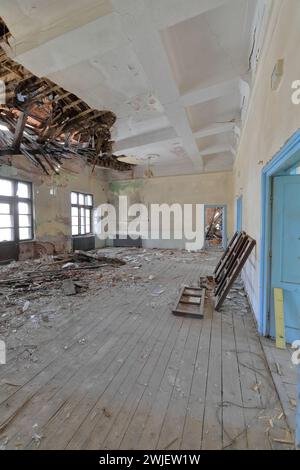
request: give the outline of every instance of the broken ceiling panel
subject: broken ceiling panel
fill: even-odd
[[[0,17],[0,79],[4,85],[4,89],[1,95],[0,116],[0,157],[15,154],[24,154],[33,164],[42,168],[45,173],[58,172],[65,159],[76,158],[81,158],[94,169],[96,165],[121,171],[127,171],[133,167],[129,164],[119,161],[113,153],[112,146],[111,129],[116,120],[116,115],[108,110],[96,110],[91,108],[75,95],[65,90],[46,78],[39,78],[8,57],[3,46],[9,46],[10,32]]]

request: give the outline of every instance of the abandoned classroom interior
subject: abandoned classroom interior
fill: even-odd
[[[0,0],[0,302],[0,449],[13,449],[288,450],[300,448],[300,1],[294,0]],[[163,225],[147,237],[138,230],[152,223],[154,205],[171,216],[170,228]],[[113,222],[109,238],[101,236],[104,211],[108,225]],[[138,224],[132,225],[134,207],[142,214]],[[189,227],[195,239],[188,237],[182,226]]]

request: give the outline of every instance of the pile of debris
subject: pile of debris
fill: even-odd
[[[207,246],[216,246],[221,245],[222,241],[223,219],[223,212],[222,208],[207,208],[206,210],[209,215],[209,219],[208,224],[205,228],[205,237]]]
[[[87,289],[88,285],[86,284],[87,276],[82,280],[82,274],[87,272],[97,270],[104,267],[117,267],[127,264],[121,259],[109,257],[90,252],[77,251],[68,256],[58,256],[52,257],[47,261],[40,259],[35,266],[35,269],[21,271],[21,275],[19,269],[15,270],[13,265],[9,272],[5,269],[0,272],[0,281],[1,295],[10,301],[15,297],[28,293],[33,293],[38,292],[40,296],[42,289],[45,296],[45,289],[53,288],[56,289],[62,288],[66,295],[75,294],[83,289]]]

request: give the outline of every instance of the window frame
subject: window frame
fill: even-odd
[[[33,186],[32,182],[24,180],[16,179],[0,176],[0,185],[2,180],[10,181],[13,186],[13,194],[10,196],[0,195],[0,203],[8,204],[11,206],[13,221],[13,226],[12,228],[14,236],[14,240],[8,240],[0,241],[0,245],[11,243],[21,243],[35,240],[34,239],[34,225],[33,202]],[[20,239],[20,228],[28,228],[20,226],[19,221],[19,216],[24,214],[19,214],[18,203],[25,203],[29,205],[30,214],[26,214],[30,217],[30,224],[28,227],[31,231],[31,237],[24,239]],[[19,183],[28,185],[29,189],[29,197],[27,198],[17,196],[18,188]]]
[[[79,191],[71,191],[70,195],[71,207],[71,234],[72,238],[75,238],[93,235],[93,216],[94,198],[93,194]],[[73,217],[77,217],[72,215],[72,209],[77,207],[78,211],[78,234],[73,234]],[[90,214],[90,231],[86,233],[86,211],[89,210]],[[79,204],[79,195],[84,195],[84,204]],[[77,195],[77,203],[72,203],[72,197],[73,193]],[[91,197],[91,205],[87,205],[85,202],[87,197]],[[84,228],[84,233],[81,233],[81,228],[83,224]],[[81,212],[82,208],[84,211],[84,215],[82,218]],[[83,223],[81,222],[83,217]]]

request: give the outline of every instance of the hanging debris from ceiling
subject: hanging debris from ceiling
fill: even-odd
[[[117,156],[113,155],[111,129],[116,120],[116,115],[108,110],[94,110],[75,95],[63,89],[46,78],[38,78],[8,56],[6,52],[9,47],[10,32],[0,16],[0,78],[4,89],[0,91],[0,136],[0,156],[23,154],[36,166],[41,167],[45,174],[58,173],[64,159],[81,158],[94,169],[96,166],[114,169],[120,171],[129,171],[134,165],[119,161]]]

